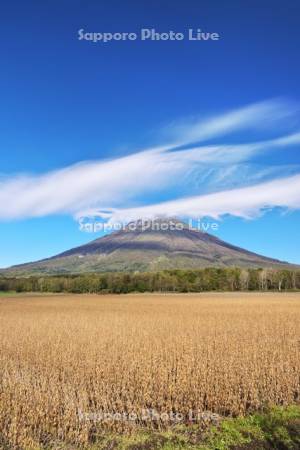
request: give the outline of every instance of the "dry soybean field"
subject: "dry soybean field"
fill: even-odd
[[[0,297],[0,432],[2,447],[27,449],[62,441],[81,448],[88,444],[97,430],[108,432],[129,433],[136,427],[164,427],[171,413],[177,413],[188,420],[190,411],[215,413],[225,416],[243,415],[273,405],[295,404],[299,402],[300,343],[300,293],[208,293],[204,294],[161,295],[155,294],[114,296],[78,295],[18,296]],[[144,411],[156,411],[162,418],[148,421]],[[133,420],[106,420],[110,414],[121,414]]]

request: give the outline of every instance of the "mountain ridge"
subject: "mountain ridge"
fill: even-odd
[[[11,268],[1,270],[0,273],[13,275],[50,274],[66,274],[90,272],[101,272],[152,271],[168,269],[194,269],[208,267],[225,267],[232,266],[252,268],[269,268],[273,267],[292,268],[296,266],[283,261],[258,254],[226,242],[213,235],[203,231],[192,228],[187,224],[174,218],[146,220],[141,219],[129,223],[121,229],[96,239],[86,244],[71,249],[46,259],[10,267]]]

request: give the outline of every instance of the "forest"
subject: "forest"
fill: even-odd
[[[232,267],[234,268],[208,268],[193,270],[168,270],[157,272],[108,273],[92,274],[44,276],[36,276],[12,278],[0,276],[0,292],[42,292],[65,293],[97,293],[101,294],[110,293],[155,292],[180,292],[225,291],[275,291],[296,290],[300,289],[300,270],[258,269],[245,269]]]

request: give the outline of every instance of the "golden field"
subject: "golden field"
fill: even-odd
[[[163,427],[165,422],[144,420],[140,414],[143,409],[153,409],[161,413],[177,412],[187,417],[190,410],[215,412],[221,415],[240,415],[272,405],[299,403],[300,343],[300,293],[206,293],[202,294],[143,294],[115,296],[73,295],[20,296],[0,297],[0,447],[28,449],[57,442],[65,442],[83,449],[97,432],[105,431],[126,432],[139,427]],[[82,420],[81,413],[135,413],[139,418],[135,421],[98,421]]]

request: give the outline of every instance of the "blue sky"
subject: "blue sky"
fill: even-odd
[[[46,257],[98,237],[79,231],[78,217],[110,210],[109,220],[134,217],[139,214],[167,211],[188,216],[212,215],[210,219],[219,223],[218,237],[265,255],[299,263],[300,242],[297,231],[300,225],[299,190],[300,158],[299,145],[300,119],[299,2],[295,0],[279,1],[176,1],[150,2],[146,1],[112,2],[66,0],[47,2],[14,0],[1,6],[1,39],[0,175],[0,267]],[[142,28],[155,28],[158,32],[173,30],[186,33],[189,28],[220,33],[221,40],[214,42],[166,41],[92,43],[77,39],[80,28],[95,32],[138,32]]]

